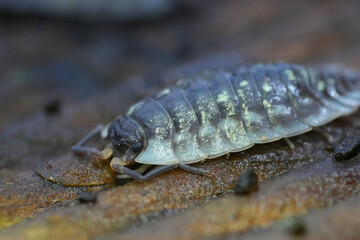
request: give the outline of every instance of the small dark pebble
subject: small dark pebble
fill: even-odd
[[[333,148],[333,155],[335,159],[335,160],[339,161],[348,160],[357,155],[360,151],[360,136],[350,136],[337,145]]]
[[[256,171],[255,173],[254,169],[249,169],[242,173],[237,182],[234,191],[235,195],[245,195],[258,190],[259,186]]]
[[[49,116],[54,115],[60,112],[61,101],[58,99],[54,99],[50,101],[44,106],[44,110],[45,114]]]
[[[286,219],[281,222],[282,227],[286,233],[291,234],[289,235],[297,236],[304,235],[306,231],[306,224],[305,220],[301,217],[297,216],[293,217],[291,217]]]
[[[333,147],[331,146],[327,146],[325,150],[330,153],[333,153],[334,151]]]
[[[81,192],[79,196],[78,197],[78,201],[81,203],[96,203],[97,199],[96,195],[93,194],[88,192]]]

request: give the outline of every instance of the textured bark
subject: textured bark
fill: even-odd
[[[289,216],[303,214],[309,238],[332,233],[349,239],[357,232],[358,198],[340,203],[358,193],[358,157],[346,162],[332,162],[325,149],[329,143],[319,134],[312,132],[291,139],[297,147],[293,151],[282,141],[256,146],[244,152],[232,154],[229,160],[223,157],[195,165],[215,173],[212,178],[175,170],[145,183],[118,181],[108,165],[98,166],[71,154],[70,147],[99,123],[105,124],[124,112],[132,103],[152,95],[165,86],[171,85],[179,76],[188,75],[209,67],[217,67],[240,59],[254,62],[283,60],[311,65],[322,63],[338,63],[355,68],[360,67],[359,54],[359,1],[317,1],[241,1],[232,0],[194,3],[202,8],[184,8],[175,10],[174,14],[164,19],[146,22],[135,22],[129,25],[114,22],[74,21],[54,16],[23,15],[0,8],[1,28],[0,55],[0,129],[0,229],[9,228],[0,232],[0,238],[33,238],[40,239],[72,237],[87,239],[105,236],[111,238],[134,238],[155,237],[155,230],[163,230],[170,237],[196,237],[201,239],[208,236],[223,238],[239,237],[255,227],[272,227],[247,237],[276,238],[281,230],[272,224]],[[360,135],[359,112],[351,116],[339,119],[323,128],[338,141],[350,135]],[[240,174],[250,167],[256,169],[260,182],[259,191],[245,197],[232,197],[232,190]],[[349,235],[341,235],[341,228],[334,227],[327,221],[314,221],[329,216],[334,219],[338,216],[348,228]],[[81,204],[75,200],[83,190],[94,192],[97,197],[97,203]],[[160,219],[183,211],[187,213],[165,220]],[[90,144],[102,146],[104,142],[94,139]],[[134,231],[122,232],[133,225],[140,226]],[[311,213],[306,212],[325,207],[322,211]],[[60,106],[53,109],[54,102]]]

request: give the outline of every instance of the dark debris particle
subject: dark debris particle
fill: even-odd
[[[235,187],[234,192],[237,195],[244,195],[257,191],[259,187],[258,182],[257,175],[254,169],[248,169],[241,175],[237,182]]]
[[[61,101],[58,99],[53,99],[51,100],[47,103],[46,103],[44,107],[44,111],[47,116],[51,116],[56,114],[60,112],[61,105]]]
[[[306,223],[303,217],[295,216],[296,217],[291,217],[284,220],[281,223],[283,230],[287,233],[294,236],[300,236],[305,234],[306,232]]]
[[[330,153],[334,153],[334,150],[332,146],[327,146],[326,149],[326,151]]]
[[[94,193],[85,192],[81,192],[79,196],[78,197],[78,201],[81,203],[96,203],[97,199],[96,195],[92,194]]]
[[[335,159],[335,160],[340,161],[348,160],[353,157],[357,155],[360,151],[360,136],[351,136],[345,139],[340,143],[333,148],[333,155]]]

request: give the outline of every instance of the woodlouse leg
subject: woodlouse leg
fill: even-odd
[[[75,155],[83,156],[87,155],[91,155],[92,157],[92,161],[96,163],[100,163],[105,160],[109,159],[112,154],[112,149],[110,148],[105,148],[104,150],[100,151],[99,149],[95,148],[88,147],[82,146],[85,144],[93,137],[101,132],[104,127],[104,126],[100,124],[100,125],[96,126],[95,128],[76,144],[70,148]]]
[[[291,150],[294,150],[295,149],[295,145],[293,143],[289,138],[285,137],[283,139],[287,144]]]
[[[320,135],[325,138],[328,142],[329,143],[333,143],[337,142],[335,137],[330,134],[324,130],[318,127],[317,128],[313,128],[313,130],[317,132]]]
[[[138,181],[146,181],[178,167],[186,171],[187,171],[198,174],[208,175],[209,173],[208,171],[193,167],[183,164],[176,164],[160,166],[151,170],[151,171],[143,175],[135,170],[126,167],[119,164],[112,164],[111,166],[113,170],[119,172],[119,173],[123,173]]]
[[[113,164],[112,167],[115,171],[126,174],[127,175],[136,180],[141,181],[146,181],[150,179],[160,175],[171,170],[175,169],[177,166],[177,164],[170,165],[166,165],[158,167],[153,169],[149,172],[147,174],[143,175],[135,170],[125,167],[121,165]]]
[[[178,164],[178,167],[186,171],[191,172],[197,174],[205,175],[209,175],[210,173],[209,171],[202,169],[194,167],[189,166],[191,165],[182,164]]]
[[[148,168],[152,166],[153,165],[143,164],[138,168],[134,170],[141,174],[143,174]],[[123,174],[118,174],[116,177],[119,179],[127,179],[132,177],[128,175],[121,173]]]

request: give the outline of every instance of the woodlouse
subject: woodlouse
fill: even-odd
[[[325,124],[340,116],[352,113],[358,108],[360,101],[360,89],[359,74],[353,71],[333,66],[318,67],[314,68],[285,63],[272,63],[233,67],[219,71],[208,71],[189,79],[180,80],[176,86],[162,91],[154,98],[149,98],[132,106],[126,114],[116,119],[106,127],[98,127],[71,149],[76,154],[85,154],[92,153],[97,159],[104,160],[108,159],[112,156],[111,167],[116,171],[138,180],[146,180],[177,167],[196,173],[207,173],[206,171],[186,165],[210,158],[214,158],[232,152],[242,151],[249,148],[258,143],[268,143],[279,139],[298,135]],[[110,138],[112,145],[102,151],[96,149],[83,146],[89,138],[100,131],[103,138]],[[152,170],[145,175],[141,174],[145,167],[133,171],[127,167],[135,162],[147,165],[162,165]]]

